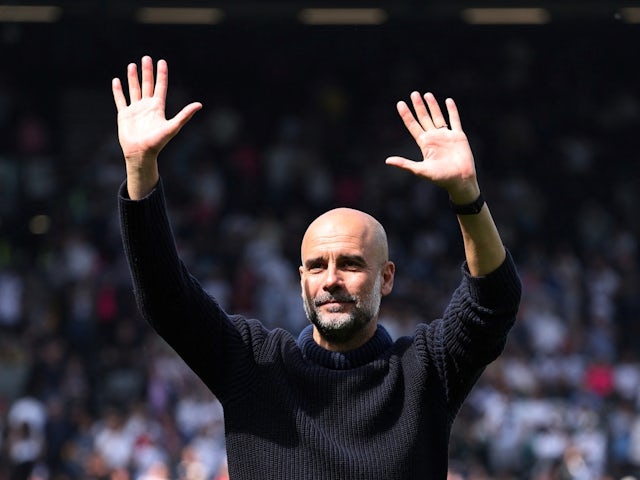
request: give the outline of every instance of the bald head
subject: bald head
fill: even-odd
[[[307,316],[314,326],[314,339],[322,348],[344,351],[359,347],[373,336],[377,328],[377,320],[382,297],[390,293],[392,289],[395,268],[393,262],[388,260],[388,248],[386,234],[381,224],[373,217],[363,212],[348,208],[338,208],[322,214],[310,224],[303,238],[301,249],[302,264],[299,268],[304,305]]]
[[[388,245],[386,233],[382,225],[372,216],[359,210],[348,208],[336,208],[325,213],[316,218],[309,226],[303,238],[301,248],[301,256],[304,263],[305,253],[313,245],[335,242],[346,242],[354,246],[359,245],[381,264],[388,260]]]

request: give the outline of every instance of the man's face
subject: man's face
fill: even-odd
[[[374,280],[372,285],[370,275],[352,270],[344,270],[335,264],[327,267],[312,267],[306,275],[302,291],[304,308],[308,318],[326,340],[338,343],[346,343],[368,326],[373,319],[377,317],[382,296],[381,291],[382,277],[379,271],[373,273]],[[331,280],[327,281],[328,277],[335,277],[336,281]]]
[[[359,222],[357,217],[348,221],[336,221],[321,223],[308,230],[302,245],[302,264],[300,271],[303,303],[307,316],[323,340],[331,344],[349,346],[360,338],[369,338],[375,331],[381,298],[391,290],[393,271],[392,264],[384,259],[376,245],[369,226],[365,223]]]

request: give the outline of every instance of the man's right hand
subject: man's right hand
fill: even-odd
[[[128,64],[127,75],[130,102],[128,105],[120,79],[114,78],[112,82],[112,90],[118,114],[118,137],[125,158],[127,174],[127,187],[130,198],[136,200],[144,197],[154,188],[159,179],[157,160],[158,154],[202,106],[199,102],[190,103],[171,119],[166,119],[165,112],[166,98],[168,86],[168,67],[166,61],[160,59],[157,64],[157,78],[154,83],[153,61],[148,55],[141,59],[142,83],[140,83],[136,63]]]

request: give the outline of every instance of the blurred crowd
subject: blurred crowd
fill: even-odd
[[[188,37],[159,35],[132,48],[110,46],[108,64],[118,68],[99,80],[75,74],[82,69],[103,71],[83,54],[96,45],[51,46],[24,66],[0,71],[0,479],[217,480],[226,479],[223,414],[218,401],[138,316],[119,236],[116,193],[125,176],[108,82],[144,53],[168,58],[170,71],[169,111],[197,99],[205,106],[161,155],[161,170],[178,247],[186,264],[227,311],[261,319],[267,326],[298,332],[306,323],[298,282],[299,242],[308,222],[325,209],[340,205],[360,208],[379,218],[389,234],[391,256],[397,267],[395,291],[383,300],[381,321],[394,337],[410,334],[415,323],[439,317],[460,277],[463,252],[456,222],[441,191],[383,163],[391,153],[417,158],[418,151],[397,115],[394,103],[416,89],[455,98],[476,157],[481,186],[522,277],[524,290],[519,318],[503,355],[486,370],[455,422],[451,445],[451,480],[611,480],[640,478],[640,214],[640,163],[637,156],[640,121],[640,73],[630,64],[637,33],[619,26],[595,36],[579,28],[543,31],[439,32],[389,28],[382,37],[366,31],[246,33],[235,51],[211,51],[204,62]],[[11,59],[36,49],[29,34],[2,28],[3,54]],[[417,41],[432,34],[429,49]],[[33,75],[39,66],[50,74]],[[85,64],[70,65],[81,56]]]

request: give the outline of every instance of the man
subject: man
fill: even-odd
[[[446,99],[450,129],[433,95],[410,94],[415,113],[402,101],[396,105],[403,122],[421,149],[424,158],[420,163],[393,156],[385,162],[438,184],[448,192],[460,225],[466,258],[462,278],[442,319],[418,325],[413,336],[393,341],[377,321],[381,297],[391,292],[396,268],[389,259],[385,230],[373,217],[354,209],[339,208],[325,213],[311,223],[302,240],[300,274],[303,303],[311,324],[296,338],[282,329],[268,330],[258,321],[226,313],[205,293],[178,257],[167,217],[157,159],[161,150],[202,106],[192,102],[171,119],[164,118],[169,71],[165,60],[158,61],[155,83],[152,59],[146,56],[141,61],[141,83],[135,63],[128,66],[129,103],[118,78],[111,84],[118,113],[118,135],[125,159],[127,178],[119,194],[123,240],[141,313],[152,326],[173,347],[223,404],[230,479],[446,479],[450,428],[457,411],[485,366],[501,353],[516,314],[520,297],[520,281],[480,192],[473,157],[453,100]]]

